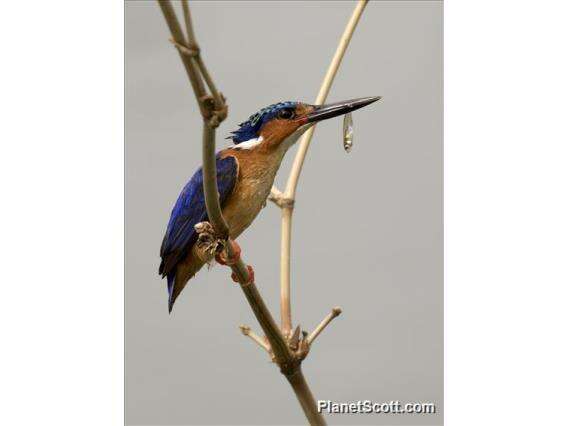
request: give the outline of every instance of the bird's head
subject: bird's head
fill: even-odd
[[[236,149],[253,149],[280,150],[285,151],[296,142],[305,131],[319,121],[339,116],[358,109],[377,101],[381,97],[367,97],[324,105],[311,105],[300,102],[290,101],[277,103],[264,108],[239,125],[240,126],[229,138],[233,140]]]

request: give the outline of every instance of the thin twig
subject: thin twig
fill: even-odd
[[[243,335],[247,336],[270,354],[270,347],[266,342],[266,341],[259,336],[257,334],[253,332],[249,326],[241,325],[239,327]]]
[[[291,234],[292,222],[292,216],[293,206],[281,208],[281,254],[280,275],[281,287],[280,298],[281,324],[283,332],[285,335],[289,334],[292,328],[291,299],[290,292],[290,252],[292,233]]]
[[[356,27],[367,4],[368,0],[360,0],[356,6],[340,40],[334,56],[328,69],[315,102],[316,105],[323,104],[326,100],[340,65]],[[299,178],[302,168],[313,134],[315,130],[315,126],[313,126],[303,135],[299,143],[299,148],[295,157],[294,161],[287,184],[285,193],[289,198],[294,198]]]
[[[206,83],[210,90],[215,101],[215,105],[216,109],[221,109],[224,104],[224,100],[221,95],[218,91],[204,63],[198,49],[198,55],[194,58],[199,68]]]
[[[342,313],[342,309],[338,307],[334,307],[330,313],[325,317],[312,333],[307,337],[307,341],[308,345],[311,345],[323,330],[328,326],[331,321]]]
[[[282,207],[281,238],[281,266],[280,270],[281,284],[281,321],[283,330],[289,331],[292,327],[292,321],[290,295],[290,260],[292,216],[293,206]],[[315,103],[319,105],[324,103],[330,90],[331,86],[352,36],[367,3],[367,0],[360,0],[357,4],[347,25],[323,81]],[[298,149],[284,193],[284,197],[294,202],[298,181],[315,128],[315,126],[307,130],[300,140]]]
[[[245,295],[266,337],[269,342],[276,361],[279,365],[282,373],[286,375],[290,374],[298,365],[297,361],[290,350],[285,339],[265,304],[255,284],[253,283],[247,283],[248,279],[248,271],[241,260],[242,265],[237,264],[232,268],[239,281],[241,288]]]
[[[194,33],[189,6],[187,0],[182,0],[182,6],[187,36],[187,41],[189,46],[196,44],[196,38]]]
[[[187,34],[188,48],[193,48],[196,52],[194,59],[196,64],[199,68],[202,76],[209,89],[210,90],[215,102],[215,109],[220,110],[224,107],[224,100],[217,89],[211,76],[207,69],[205,64],[201,57],[200,49],[196,41],[195,33],[194,33],[188,1],[186,0],[182,0],[182,5]]]
[[[205,87],[197,69],[191,58],[178,50],[180,57],[188,75],[194,93],[202,115],[207,114],[203,103],[203,99],[206,94]],[[159,0],[158,2],[171,33],[174,42],[179,45],[185,46],[185,38],[179,22],[175,13],[173,6],[169,0]]]

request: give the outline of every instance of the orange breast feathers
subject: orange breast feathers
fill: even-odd
[[[236,158],[238,166],[238,173],[235,187],[223,206],[223,214],[228,224],[231,238],[237,238],[252,222],[265,205],[282,158],[276,150],[245,149],[241,150],[229,148],[221,152],[221,157],[232,156]]]

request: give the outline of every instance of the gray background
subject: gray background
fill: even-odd
[[[436,1],[371,2],[362,17],[329,96],[330,101],[382,94],[384,100],[355,113],[355,146],[349,156],[341,146],[341,118],[318,125],[301,177],[294,220],[292,258],[293,320],[310,330],[337,304],[345,311],[319,338],[303,367],[316,398],[345,402],[360,400],[436,403],[437,415],[327,415],[330,424],[441,424],[443,395],[442,142],[442,4]],[[225,267],[201,272],[182,293],[172,315],[168,316],[165,283],[157,276],[159,246],[172,206],[181,188],[200,163],[200,120],[185,72],[174,48],[168,42],[169,33],[158,6],[153,2],[126,2],[126,28],[126,420],[128,425],[235,424],[302,424],[306,423],[292,391],[265,354],[237,331],[241,322],[260,330],[240,290],[230,282]],[[228,99],[231,114],[219,131],[219,146],[227,144],[223,137],[257,109],[279,100],[313,101],[354,4],[350,2],[195,2],[192,7],[197,36],[215,80]],[[278,319],[280,213],[270,204],[239,240],[246,259],[255,266],[258,287]],[[277,180],[282,189],[296,149],[289,153]]]

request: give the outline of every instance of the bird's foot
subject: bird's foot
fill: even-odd
[[[233,266],[239,262],[241,258],[241,249],[239,245],[236,241],[230,239],[228,244],[231,244],[232,250],[232,255],[229,259],[224,249],[222,252],[216,254],[215,258],[218,263],[222,265],[229,266]],[[254,284],[254,271],[253,266],[247,265],[247,267],[249,278],[247,282],[242,285]],[[230,275],[234,282],[240,283],[237,274],[233,273]]]
[[[218,263],[222,265],[229,266],[235,265],[239,261],[241,257],[241,249],[239,245],[236,241],[229,240],[230,245],[231,243],[233,254],[231,258],[227,257],[224,250],[221,252],[216,254],[215,258]]]
[[[205,259],[210,259],[224,247],[224,240],[217,235],[216,235],[214,227],[208,222],[200,222],[193,226],[195,230],[198,234],[198,239],[196,244],[199,249],[204,253]]]
[[[249,279],[247,283],[243,284],[244,285],[254,284],[255,278],[254,270],[252,266],[251,265],[247,265],[248,272],[249,276]],[[239,281],[237,275],[233,272],[231,275],[231,277],[235,283],[239,283]]]

